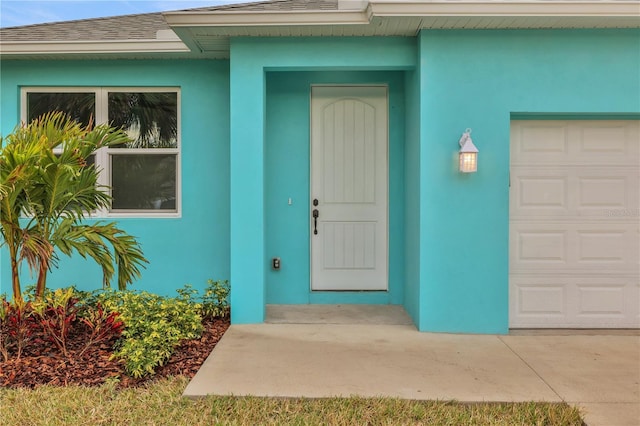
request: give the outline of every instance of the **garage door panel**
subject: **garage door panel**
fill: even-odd
[[[610,208],[623,208],[627,205],[629,196],[629,182],[625,176],[595,176],[591,175],[588,177],[579,176],[577,179],[578,208],[591,210],[595,209]]]
[[[639,197],[640,189],[640,175],[632,168],[627,167],[605,168],[590,167],[581,169],[574,182],[572,179],[569,184],[576,184],[570,187],[570,191],[575,191],[577,214],[584,213],[588,214],[597,213],[601,216],[610,217],[610,210],[621,209],[632,209],[640,207]]]
[[[609,277],[594,277],[586,275],[534,275],[520,274],[512,276],[510,302],[511,327],[518,328],[558,327],[581,328],[586,322],[590,328],[636,328],[640,326],[638,307],[639,288],[633,276]]]
[[[572,217],[579,216],[597,217],[610,220],[620,210],[640,211],[640,176],[635,168],[625,167],[616,168],[598,167],[532,167],[522,167],[512,168],[510,200],[512,219],[535,216],[558,218],[562,216]]]
[[[616,231],[601,231],[599,226],[596,231],[582,230],[577,231],[577,257],[576,261],[581,265],[592,265],[597,266],[614,263],[623,266],[626,264],[633,267],[633,262],[627,248],[630,244],[628,233],[623,229]]]
[[[567,157],[568,151],[568,129],[564,122],[552,121],[546,121],[540,122],[533,121],[529,122],[520,122],[519,127],[511,127],[511,148],[512,164],[518,164],[524,161],[542,162],[550,156],[562,158]]]
[[[546,265],[551,268],[556,267],[566,268],[569,261],[567,253],[568,241],[568,237],[567,233],[561,226],[551,227],[540,227],[536,228],[526,224],[522,225],[512,225],[511,263],[513,268],[520,269],[533,268],[537,268],[541,265]]]
[[[566,314],[565,299],[567,281],[561,277],[529,277],[524,275],[522,276],[512,276],[512,294],[510,295],[511,305],[511,317],[525,324],[532,323],[559,322],[564,321]]]
[[[560,121],[552,120],[548,121],[517,121],[517,127],[511,126],[511,165],[576,165],[605,164],[612,163],[633,166],[637,165],[637,158],[640,153],[638,142],[640,138],[640,127],[636,121]]]
[[[515,210],[521,215],[546,215],[569,214],[570,209],[568,196],[569,192],[569,180],[564,171],[558,170],[546,170],[524,169],[520,175],[512,177],[511,188],[512,186],[512,196],[511,201]]]
[[[510,222],[510,326],[517,327],[640,327],[640,122],[633,121],[513,121],[511,135]]]
[[[547,222],[535,223],[523,221],[511,223],[510,266],[513,272],[533,270],[537,271],[542,267],[549,271],[571,273],[588,270],[610,274],[609,270],[602,271],[602,266],[612,266],[617,273],[637,273],[640,266],[640,255],[637,242],[640,234],[639,226],[631,227],[624,223],[603,224],[596,223]]]
[[[639,137],[637,122],[631,121],[618,121],[614,122],[604,121],[595,121],[587,123],[574,123],[570,124],[570,139],[576,138],[578,142],[575,146],[577,158],[582,163],[588,163],[589,161],[602,164],[603,160],[607,162],[613,161],[617,164],[625,164],[634,165],[634,161],[632,156],[639,154],[637,141]]]
[[[584,318],[624,318],[624,311],[625,287],[624,283],[603,282],[597,285],[579,284],[576,285],[578,293],[578,309],[577,316]]]
[[[573,276],[568,287],[568,298],[573,301],[568,306],[567,324],[571,327],[585,327],[585,323],[588,327],[599,328],[640,328],[640,322],[637,316],[638,292],[638,283],[635,275],[602,276],[595,277],[582,275],[584,276]]]

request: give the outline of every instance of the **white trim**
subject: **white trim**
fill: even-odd
[[[98,184],[109,189],[106,190],[110,192],[109,184],[110,174],[110,169],[104,166],[108,162],[107,149],[99,149],[96,153],[96,166],[101,168],[98,177]],[[95,119],[96,123],[108,123],[108,112],[107,107],[108,100],[104,91],[96,87],[96,115]],[[104,209],[96,213],[97,215],[106,217],[108,214],[108,209]]]
[[[195,12],[189,11],[167,12],[163,14],[168,24],[173,27],[192,26],[259,26],[282,25],[333,25],[366,24],[370,23],[367,11],[339,10],[329,11],[225,11],[205,12],[199,11]]]
[[[363,10],[367,7],[369,0],[338,0],[338,10]]]
[[[0,42],[0,54],[5,55],[50,54],[72,54],[95,53],[99,54],[112,53],[169,53],[192,52],[182,41],[135,40],[114,40],[112,41],[48,41],[32,42],[6,41]]]
[[[488,1],[484,0],[448,1],[433,1],[401,0],[397,1],[385,0],[370,0],[369,7],[373,15],[382,17],[397,16],[407,17],[414,16],[449,16],[453,17],[482,16],[532,16],[563,17],[640,17],[640,6],[637,2],[623,1],[564,1],[560,0],[514,1]]]
[[[181,88],[177,86],[156,86],[152,87],[130,86],[90,86],[86,87],[74,86],[70,87],[64,86],[21,86],[20,105],[21,122],[25,122],[27,118],[27,96],[28,92],[43,93],[93,93],[95,97],[95,124],[108,124],[108,94],[112,92],[121,93],[150,92],[175,92],[177,97],[177,127],[176,148],[102,148],[95,152],[95,165],[101,169],[98,179],[98,184],[108,188],[109,194],[111,190],[111,156],[115,154],[125,155],[129,154],[166,155],[175,155],[176,161],[176,207],[175,211],[164,210],[158,211],[152,209],[144,210],[102,210],[91,213],[90,218],[180,218],[182,213],[182,174],[181,159],[182,143]]]
[[[178,11],[162,13],[168,24],[173,27],[198,26],[228,27],[241,26],[265,26],[282,25],[287,26],[310,25],[368,25],[373,17],[414,17],[447,16],[451,17],[494,16],[569,17],[595,17],[605,19],[612,17],[640,17],[640,7],[636,1],[604,0],[536,0],[512,1],[466,0],[462,1],[442,0],[425,1],[421,0],[370,0],[365,10],[296,11],[244,11],[240,10],[226,11]]]

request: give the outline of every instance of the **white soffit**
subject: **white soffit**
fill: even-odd
[[[171,27],[223,27],[246,26],[251,27],[274,26],[284,26],[369,25],[374,18],[465,18],[484,19],[475,27],[484,28],[492,28],[489,20],[497,18],[526,18],[535,17],[553,20],[553,24],[542,27],[572,28],[580,25],[590,27],[620,27],[640,26],[640,2],[636,0],[527,0],[521,1],[495,0],[370,0],[367,2],[358,2],[350,3],[364,8],[351,7],[334,10],[311,10],[307,11],[293,10],[272,11],[238,10],[207,11],[195,10],[168,12],[163,14]],[[567,18],[574,21],[564,21],[557,18]],[[526,21],[522,21],[523,27],[528,28]]]
[[[518,1],[453,0],[370,0],[369,7],[373,15],[378,16],[492,16],[538,16],[561,17],[640,17],[640,2],[636,0],[531,0]]]
[[[341,10],[332,10],[330,11],[214,11],[209,12],[195,11],[187,11],[169,12],[164,14],[168,24],[173,27],[192,26],[215,26],[222,27],[245,26],[290,25],[339,25],[358,24],[365,25],[369,23],[369,18],[365,11]]]
[[[640,1],[618,0],[560,0],[554,1],[532,0],[526,1],[488,0],[373,0],[366,2],[357,0],[352,2],[343,2],[342,7],[332,10],[241,10],[236,9],[212,11],[192,10],[164,13],[167,22],[196,54],[228,57],[229,37],[294,37],[371,36],[415,36],[422,29],[542,29],[565,28],[640,28]]]

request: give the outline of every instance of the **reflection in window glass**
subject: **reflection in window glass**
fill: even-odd
[[[123,155],[111,155],[112,174],[111,179],[113,201],[111,206],[115,210],[144,210],[151,209],[176,211],[176,156],[172,154],[127,154]]]
[[[177,148],[178,123],[177,104],[177,92],[109,92],[108,97],[108,115],[111,126],[124,129],[133,141],[125,146],[119,146],[116,148]]]
[[[74,120],[86,126],[95,119],[95,93],[66,93],[44,92],[29,92],[27,95],[27,121],[29,122],[38,117],[49,112],[60,111],[65,113]]]
[[[26,103],[24,121],[32,120],[46,113],[57,111],[63,112],[79,123],[86,125],[93,122],[123,129],[133,141],[121,145],[100,149],[97,154],[85,159],[88,167],[93,166],[101,172],[100,185],[110,186],[114,200],[108,211],[119,213],[176,213],[180,209],[176,202],[178,198],[177,175],[179,156],[179,113],[178,108],[179,90],[175,88],[108,88],[104,87],[88,88],[82,87],[60,88],[25,88],[23,92]],[[56,149],[55,153],[61,152],[61,147]]]

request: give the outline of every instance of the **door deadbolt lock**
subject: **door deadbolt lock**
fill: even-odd
[[[312,210],[312,216],[314,220],[314,229],[313,234],[316,235],[318,234],[317,226],[317,222],[319,215],[319,211],[317,208]],[[312,202],[313,206],[318,206],[319,202],[317,198],[314,198]]]

